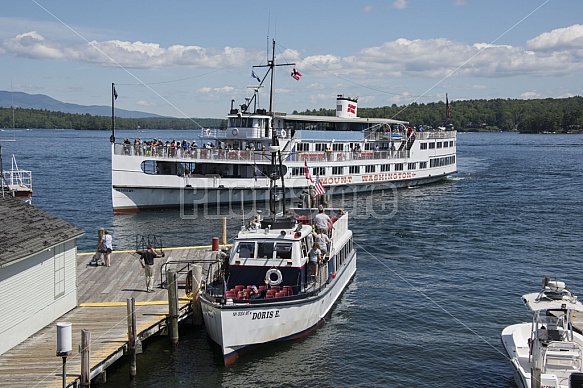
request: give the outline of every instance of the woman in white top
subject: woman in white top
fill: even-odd
[[[101,244],[102,246],[101,248],[104,255],[104,262],[105,266],[110,267],[110,257],[112,250],[112,237],[106,229],[102,238]]]

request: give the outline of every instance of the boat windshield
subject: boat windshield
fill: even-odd
[[[254,258],[255,248],[255,243],[253,242],[243,242],[239,244],[236,251],[239,255],[239,258]]]
[[[240,242],[237,247],[236,251],[241,259],[250,258],[256,258],[273,259],[275,253],[275,258],[280,259],[288,260],[292,258],[292,254],[293,242],[285,242],[261,241],[259,242]]]

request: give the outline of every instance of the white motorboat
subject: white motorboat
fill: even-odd
[[[318,266],[316,275],[309,270],[308,252],[312,243],[312,220],[319,209],[291,209],[287,216],[268,217],[249,224],[238,234],[227,260],[219,260],[209,267],[205,288],[200,297],[205,326],[210,338],[220,346],[226,365],[230,364],[246,351],[258,345],[293,339],[308,334],[324,321],[336,301],[354,276],[356,269],[356,256],[352,233],[348,226],[348,216],[339,209],[324,209],[333,220],[332,239],[328,257]],[[254,300],[251,295],[252,285],[257,285],[261,296]]]
[[[519,387],[528,388],[554,388],[583,387],[583,336],[574,330],[573,325],[575,314],[583,312],[583,304],[569,291],[564,282],[551,280],[545,277],[541,292],[522,295],[522,299],[525,304],[533,313],[532,323],[515,324],[507,327],[502,331],[501,338],[502,342],[511,362],[516,383]]]

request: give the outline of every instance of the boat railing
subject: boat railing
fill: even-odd
[[[228,161],[265,161],[267,162],[271,160],[271,153],[266,150],[235,150],[219,149],[215,147],[207,148],[191,148],[187,149],[179,148],[171,148],[163,146],[139,145],[116,143],[114,146],[114,154],[124,156],[137,156],[158,159],[207,160]],[[287,156],[286,161],[329,162],[343,162],[357,160],[381,160],[409,158],[410,150],[402,149],[404,150],[363,150],[341,151],[310,151],[290,152]]]
[[[13,170],[3,171],[3,181],[10,187],[21,187],[32,188],[32,172],[27,170],[22,170]]]

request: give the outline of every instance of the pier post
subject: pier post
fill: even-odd
[[[128,334],[128,345],[129,367],[130,380],[134,379],[137,373],[136,350],[136,334],[137,328],[135,306],[135,300],[133,297],[127,299],[127,312]]]
[[[222,244],[225,245],[227,244],[227,221],[226,217],[223,217],[222,224]]]
[[[199,298],[200,292],[200,284],[202,277],[202,265],[194,265],[192,269],[192,298],[191,305],[193,316],[193,325],[198,326],[202,326],[202,312]]]
[[[168,271],[167,275],[168,287],[168,292],[169,314],[168,318],[169,320],[168,325],[170,333],[170,338],[174,346],[178,343],[179,336],[178,329],[178,312],[179,308],[178,301],[178,296],[177,277],[176,272],[172,271]]]
[[[90,387],[91,382],[90,375],[90,352],[91,334],[89,330],[83,329],[81,332],[81,374],[80,378],[81,382],[81,387]]]

